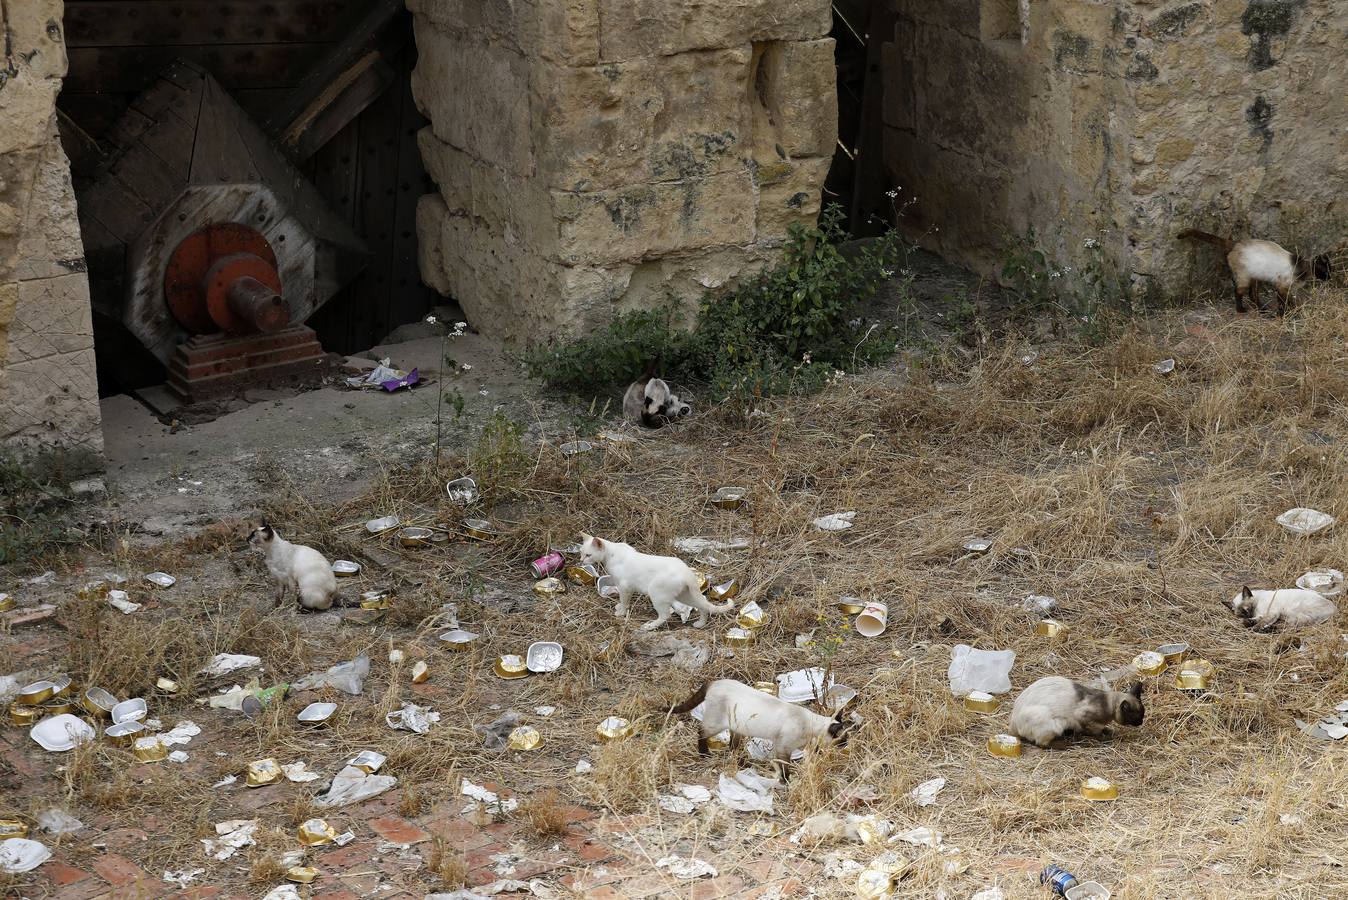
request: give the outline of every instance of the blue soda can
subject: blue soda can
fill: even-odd
[[[1046,866],[1040,875],[1041,885],[1049,886],[1056,895],[1065,896],[1067,890],[1078,884],[1078,879],[1066,869],[1056,864]]]

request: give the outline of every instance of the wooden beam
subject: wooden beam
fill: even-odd
[[[352,121],[392,84],[396,74],[376,50],[371,50],[354,62],[308,104],[277,138],[283,150],[297,161],[307,160]]]
[[[348,38],[330,47],[308,71],[285,102],[279,105],[263,124],[264,129],[290,153],[303,154],[294,158],[302,160],[322,146],[321,137],[330,138],[358,116],[383,90],[372,93],[381,83],[385,89],[392,80],[389,62],[411,37],[410,15],[405,11],[404,0],[375,0],[365,17],[351,27]]]

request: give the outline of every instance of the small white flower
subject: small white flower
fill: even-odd
[[[464,372],[468,372],[473,368],[471,364],[461,364],[460,369]]]
[[[896,198],[898,193],[900,189],[896,188],[888,191],[886,195],[891,199]]]
[[[488,396],[488,391],[484,389],[479,391],[480,396]]]
[[[811,362],[811,355],[809,351],[806,351],[802,357],[802,361],[807,364]]]
[[[455,322],[455,328],[458,330],[463,330],[468,327],[468,323],[463,321]]]
[[[882,268],[881,271],[882,276],[888,278],[894,276],[894,271],[890,269],[886,268]]]
[[[1082,245],[1087,249],[1094,249],[1100,246],[1099,240],[1095,238],[1086,238]]]
[[[438,320],[434,315],[429,315],[423,320],[428,324],[436,324]]]

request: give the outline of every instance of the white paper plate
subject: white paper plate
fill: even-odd
[[[79,744],[94,739],[95,733],[91,726],[78,717],[67,713],[41,720],[30,729],[30,737],[46,750],[53,752],[64,752],[72,749]]]

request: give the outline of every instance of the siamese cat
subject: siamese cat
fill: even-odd
[[[1247,295],[1257,309],[1262,309],[1258,296],[1259,283],[1273,284],[1278,294],[1278,315],[1284,315],[1289,304],[1291,289],[1299,276],[1319,277],[1323,260],[1307,260],[1296,256],[1272,241],[1249,239],[1236,242],[1201,230],[1189,229],[1178,234],[1178,239],[1200,241],[1214,245],[1224,252],[1235,286],[1235,303],[1237,312],[1245,312],[1244,300]]]
[[[336,578],[329,562],[323,555],[313,548],[288,542],[264,519],[249,535],[248,544],[264,553],[267,569],[277,584],[276,602],[278,606],[293,589],[297,594],[301,605],[310,610],[325,610],[331,608],[336,590]]]
[[[656,619],[643,625],[642,630],[653,631],[666,623],[678,602],[697,609],[700,615],[693,627],[702,628],[707,625],[710,613],[726,613],[734,607],[733,599],[718,607],[701,594],[698,576],[679,558],[644,554],[624,543],[605,540],[582,533],[582,561],[603,566],[617,587],[619,596],[615,615],[626,617],[629,601],[634,594],[645,594],[650,598],[657,615]]]
[[[644,375],[627,388],[623,401],[623,412],[626,420],[654,429],[691,414],[691,406],[680,399],[663,379],[654,377],[654,365]]]
[[[1240,593],[1230,599],[1226,605],[1244,620],[1243,624],[1260,632],[1269,633],[1278,624],[1294,627],[1319,624],[1328,620],[1336,614],[1337,608],[1334,603],[1317,592],[1303,589],[1252,590],[1246,585]]]
[[[1014,734],[1041,747],[1047,747],[1060,737],[1080,734],[1099,735],[1111,729],[1114,724],[1140,726],[1145,718],[1142,697],[1143,686],[1140,682],[1123,692],[1094,687],[1059,676],[1047,676],[1032,683],[1016,699],[1010,718],[1010,727]]]
[[[845,746],[856,723],[843,721],[841,710],[832,718],[812,712],[802,707],[782,700],[735,680],[721,679],[703,685],[687,701],[671,709],[674,714],[686,714],[705,702],[698,743],[698,754],[709,756],[708,738],[728,729],[735,738],[760,738],[771,742],[773,756],[785,778],[793,753],[817,742],[830,742]]]

